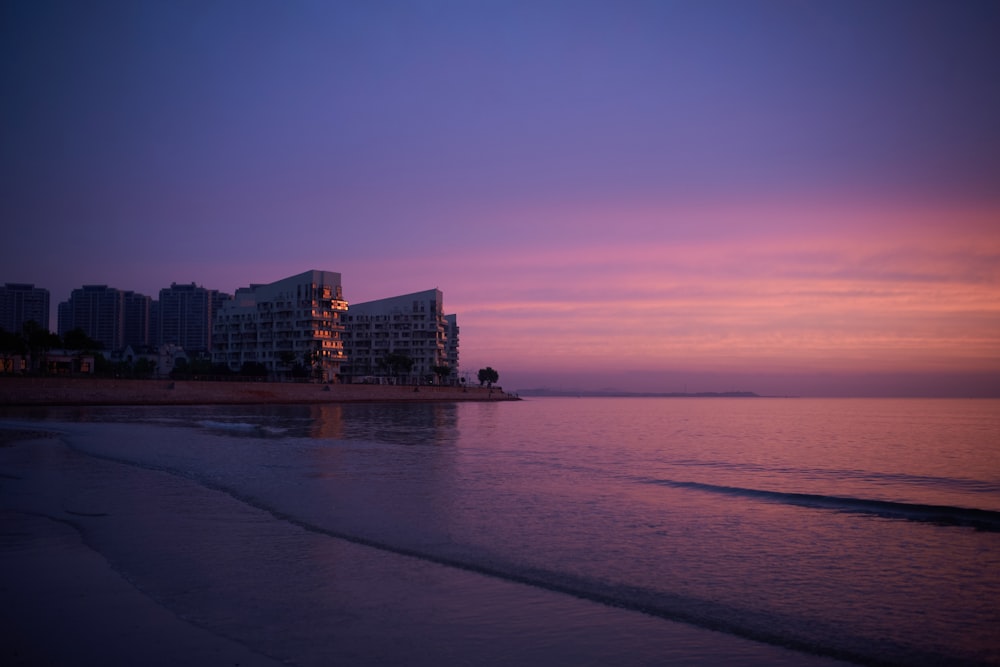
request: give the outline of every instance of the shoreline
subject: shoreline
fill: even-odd
[[[646,665],[650,655],[669,656],[679,663],[835,667],[842,663],[622,608],[393,550],[392,545],[367,544],[295,521],[294,517],[259,507],[223,485],[216,488],[185,475],[75,449],[62,439],[17,428],[0,433],[13,441],[0,449],[0,515],[9,533],[0,543],[0,587],[9,603],[0,611],[0,657],[13,666],[78,664],[276,667],[280,665],[376,664],[397,665],[477,664],[503,666],[513,664]],[[315,464],[339,469],[338,458]],[[435,461],[448,452],[427,450]],[[634,637],[643,638],[642,649],[635,649]],[[89,424],[99,434],[102,424]]]
[[[318,404],[352,402],[464,402],[468,401],[491,402],[521,400],[514,395],[497,388],[435,386],[293,383],[246,381],[223,381],[45,377],[0,377],[0,404],[9,406],[102,405],[191,405]]]

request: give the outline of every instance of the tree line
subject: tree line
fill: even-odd
[[[112,361],[100,353],[104,350],[104,344],[89,337],[83,329],[77,327],[61,336],[51,332],[32,319],[23,324],[21,331],[11,332],[0,326],[0,357],[5,373],[13,372],[13,358],[18,357],[28,360],[27,373],[49,373],[47,358],[52,350],[65,350],[79,357],[90,354],[94,357],[94,375],[126,377],[151,377],[156,371],[156,363],[146,358]],[[181,357],[176,360],[170,377],[183,378],[214,376],[239,376],[265,379],[269,373],[264,364],[257,362],[245,362],[239,371],[233,371],[226,364],[214,363],[207,357],[196,357],[188,359]],[[379,372],[398,380],[409,376],[416,362],[406,354],[390,353],[378,362]],[[315,359],[307,354],[300,360],[292,352],[283,352],[280,362],[290,376],[297,379],[310,378],[314,373]],[[491,387],[500,380],[498,372],[491,367],[479,369],[477,377],[479,384]],[[438,384],[443,384],[452,372],[448,365],[438,365],[431,369],[433,374],[423,379],[429,382],[436,376]]]
[[[20,371],[31,374],[42,374],[79,371],[79,368],[56,368],[50,361],[51,351],[58,350],[69,353],[79,364],[86,356],[92,356],[94,365],[93,374],[101,376],[134,377],[138,378],[151,377],[157,368],[155,362],[144,358],[134,360],[113,361],[103,355],[104,346],[102,342],[93,339],[81,328],[72,329],[61,336],[50,331],[32,319],[23,324],[21,330],[12,332],[0,327],[0,362],[5,373]],[[26,361],[23,368],[14,369],[14,360],[17,356]]]
[[[47,358],[51,350],[58,349],[76,353],[80,356],[87,353],[95,353],[95,359],[101,356],[97,352],[103,349],[103,344],[91,338],[80,328],[72,329],[62,336],[53,333],[32,319],[23,324],[21,330],[12,332],[0,327],[0,355],[5,372],[11,372],[14,357],[20,357],[28,362],[27,372],[47,372]]]

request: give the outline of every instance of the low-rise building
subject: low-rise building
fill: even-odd
[[[39,372],[50,375],[75,375],[84,374],[93,375],[96,369],[95,358],[95,353],[77,350],[51,349],[45,351],[32,362],[32,357],[26,353],[0,353],[0,376],[7,375],[21,375]]]

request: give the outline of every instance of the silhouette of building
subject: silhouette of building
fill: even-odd
[[[224,302],[231,299],[231,295],[191,284],[182,284],[172,283],[170,288],[160,289],[158,301],[154,302],[152,320],[153,324],[151,338],[154,346],[173,345],[178,346],[188,353],[211,353],[214,316]]]
[[[435,367],[448,366],[451,370],[444,382],[455,383],[458,377],[458,329],[456,315],[444,315],[442,291],[436,289],[350,305],[346,318],[344,341],[348,360],[343,373],[354,382],[385,381],[393,377],[406,382],[437,381]],[[410,372],[400,378],[395,370],[386,365],[390,355],[404,355],[414,362]]]
[[[49,290],[36,287],[32,284],[18,283],[6,283],[0,289],[0,327],[9,332],[20,332],[25,322],[34,321],[44,329],[49,330],[50,314],[50,295]]]
[[[152,298],[132,291],[123,291],[123,334],[122,347],[130,346],[137,347],[146,347],[150,345],[150,319]]]
[[[78,327],[89,337],[99,342],[109,351],[122,350],[126,345],[143,346],[149,345],[149,330],[151,298],[134,292],[110,288],[106,285],[86,285],[72,291],[69,300],[58,304],[58,332],[61,336]]]
[[[232,300],[223,303],[214,319],[212,345],[212,362],[225,364],[231,370],[240,371],[246,363],[259,363],[272,375],[288,375],[296,364],[305,367],[312,378],[325,381],[333,380],[339,373],[345,358],[342,338],[343,316],[349,306],[343,298],[340,273],[312,270],[268,284],[238,288]]]

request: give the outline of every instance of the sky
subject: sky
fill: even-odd
[[[7,241],[0,256],[0,282],[29,282],[50,290],[54,306],[83,284],[104,284],[157,297],[170,283],[194,283],[227,292],[313,269],[341,272],[346,300],[358,302],[439,288],[447,311],[458,315],[462,371],[495,367],[503,387],[651,391],[745,391],[793,396],[1000,396],[1000,2],[895,0],[699,0],[125,1],[0,0],[0,216]]]

